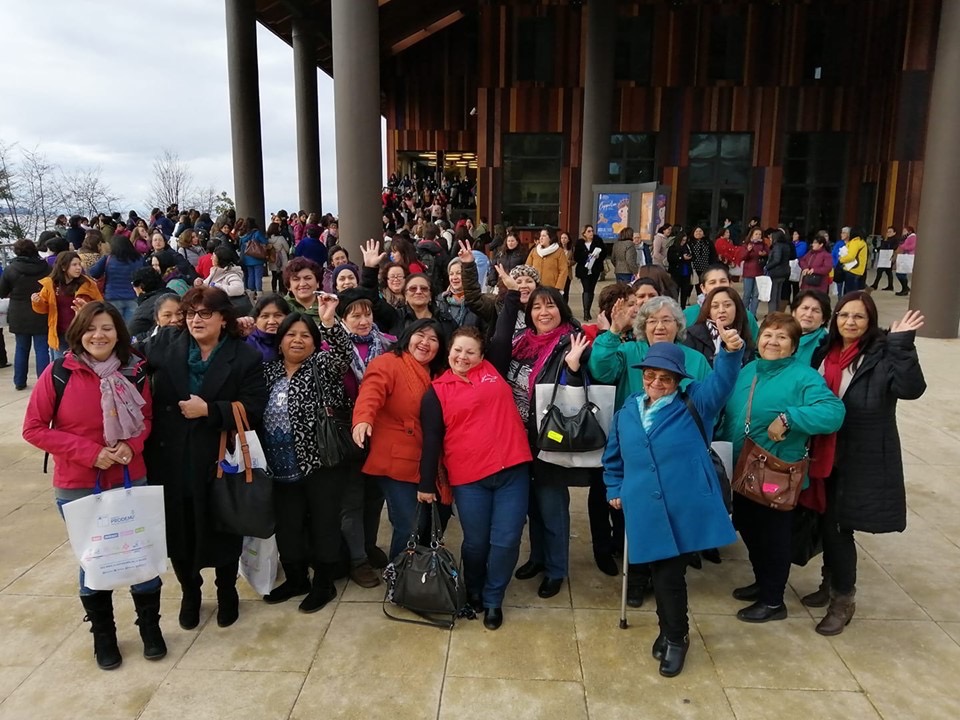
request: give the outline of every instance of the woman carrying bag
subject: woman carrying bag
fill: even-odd
[[[152,409],[151,394],[140,359],[132,353],[129,334],[119,310],[108,304],[97,300],[82,307],[67,332],[66,343],[69,349],[60,366],[51,365],[43,372],[30,399],[23,425],[23,439],[54,456],[53,488],[58,508],[92,494],[98,478],[102,491],[122,486],[125,472],[136,486],[147,485],[147,471],[143,456],[144,444],[151,428]],[[123,662],[118,646],[111,590],[95,591],[85,587],[83,569],[80,573],[80,598],[94,637],[94,653],[99,667],[109,671]],[[137,622],[144,647],[144,657],[155,661],[165,656],[167,651],[159,624],[161,580],[157,577],[130,587],[137,614]],[[68,380],[57,387],[65,374]]]
[[[318,299],[320,306],[319,324],[298,313],[292,313],[285,318],[277,332],[280,357],[266,364],[264,370],[268,393],[262,436],[268,464],[273,474],[277,545],[286,580],[263,599],[268,603],[281,603],[297,595],[308,594],[298,608],[303,613],[317,612],[336,596],[334,569],[339,557],[341,500],[347,483],[356,480],[351,463],[344,461],[332,467],[325,465],[319,425],[328,408],[341,413],[350,413],[351,405],[340,379],[349,366],[352,350],[348,336],[334,315],[338,302],[336,296],[325,294]],[[312,582],[308,581],[307,568],[312,563],[314,570]]]
[[[461,553],[466,580],[468,602],[474,610],[484,609],[484,626],[492,631],[498,629],[503,621],[502,605],[506,589],[517,562],[524,523],[528,508],[530,451],[522,421],[513,402],[510,387],[483,356],[484,342],[481,332],[473,327],[461,327],[453,332],[448,359],[451,368],[433,381],[423,398],[420,415],[424,436],[418,499],[432,504],[437,498],[436,480],[439,462],[446,468],[463,530]],[[478,428],[497,428],[496,432],[477,432]]]

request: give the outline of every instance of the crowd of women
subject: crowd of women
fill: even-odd
[[[708,451],[713,439],[732,443],[734,461],[755,451],[810,470],[801,474],[823,522],[823,584],[802,601],[828,610],[815,629],[824,636],[840,633],[855,614],[856,532],[893,532],[906,527],[905,489],[896,420],[897,400],[919,398],[925,387],[913,339],[924,318],[913,311],[884,331],[871,295],[857,288],[832,301],[807,272],[786,312],[773,308],[760,325],[730,279],[730,268],[677,241],[666,252],[690,256],[691,272],[678,275],[655,263],[629,232],[634,262],[599,293],[596,325],[578,322],[564,297],[570,266],[582,283],[587,317],[607,250],[588,225],[557,266],[548,264],[560,237],[548,228],[529,252],[508,232],[486,278],[477,252],[462,233],[441,274],[428,271],[400,233],[385,252],[375,239],[364,244],[355,265],[328,222],[324,232],[308,227],[302,237],[327,251],[323,259],[294,251],[282,267],[281,294],[265,293],[247,310],[236,304],[225,279],[179,288],[131,255],[129,281],[154,313],[125,316],[124,306],[103,295],[75,251],[61,250],[48,277],[26,271],[42,262],[32,241],[18,242],[19,274],[0,289],[48,324],[36,331],[61,358],[40,374],[24,420],[24,438],[55,457],[53,482],[58,506],[129,479],[164,487],[168,552],[180,589],[179,625],[187,630],[200,624],[202,568],[214,568],[218,626],[236,623],[240,610],[236,585],[242,537],[219,529],[209,495],[222,432],[236,429],[231,404],[240,402],[262,442],[274,484],[276,536],[284,578],[263,600],[278,604],[300,596],[299,611],[315,613],[338,595],[334,580],[346,574],[364,588],[379,585],[381,570],[404,550],[422,503],[437,503],[444,526],[455,513],[463,532],[461,555],[469,605],[491,631],[501,627],[507,584],[539,577],[538,596],[548,598],[560,593],[570,569],[570,487],[586,487],[595,564],[609,576],[619,573],[615,555],[627,535],[628,603],[636,607],[653,591],[660,630],[651,652],[668,678],[681,672],[689,645],[685,568],[703,558],[719,562],[719,549],[742,535],[756,580],[731,592],[745,604],[736,617],[749,624],[785,619],[784,593],[790,569],[794,514],[726,491]],[[615,413],[600,467],[570,467],[544,459],[540,429],[545,393],[554,386],[615,385]],[[97,663],[105,669],[120,665],[111,592],[89,589],[80,575],[80,597],[92,628]],[[131,587],[146,658],[158,659],[167,652],[159,625],[160,577]],[[317,428],[322,414],[346,418],[357,450],[331,466]],[[101,272],[120,265],[131,242],[115,235]],[[388,553],[376,546],[384,503],[392,530]],[[701,304],[683,308],[681,285],[697,280]],[[230,267],[226,240],[213,251],[212,272]],[[529,535],[529,556],[518,566],[524,524]]]

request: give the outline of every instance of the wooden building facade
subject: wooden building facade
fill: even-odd
[[[855,223],[874,233],[889,225],[916,224],[923,178],[923,156],[941,0],[619,0],[614,38],[614,100],[611,111],[610,182],[662,182],[674,188],[667,218],[683,224],[705,223],[715,228],[726,216],[739,223],[756,214],[765,226],[779,222],[808,232]],[[581,147],[585,71],[586,9],[578,0],[482,0],[457,3],[463,18],[398,53],[381,55],[381,92],[387,124],[388,173],[398,170],[398,157],[405,152],[475,152],[479,214],[491,222],[533,227],[547,223],[575,231],[586,218],[579,218]]]

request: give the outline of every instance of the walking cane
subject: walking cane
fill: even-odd
[[[624,531],[624,540],[622,568],[621,612],[619,625],[620,629],[628,629],[628,623],[626,617],[627,583],[628,581],[628,570],[629,566],[628,559],[628,554],[627,533]]]

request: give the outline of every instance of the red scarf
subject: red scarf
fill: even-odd
[[[809,470],[810,486],[802,492],[799,501],[803,505],[822,513],[825,509],[826,504],[825,481],[831,474],[835,460],[837,440],[836,432],[832,434],[812,436],[810,449],[811,461]],[[843,373],[859,355],[860,341],[856,341],[844,350],[841,344],[836,344],[829,351],[824,360],[823,366],[824,370],[823,376],[827,385],[833,393],[839,397]]]
[[[538,334],[531,328],[526,329],[513,341],[512,357],[519,361],[534,360],[529,378],[528,393],[532,401],[536,382],[547,360],[551,355],[558,342],[564,337],[575,330],[570,323],[563,323],[555,329],[543,334]]]

